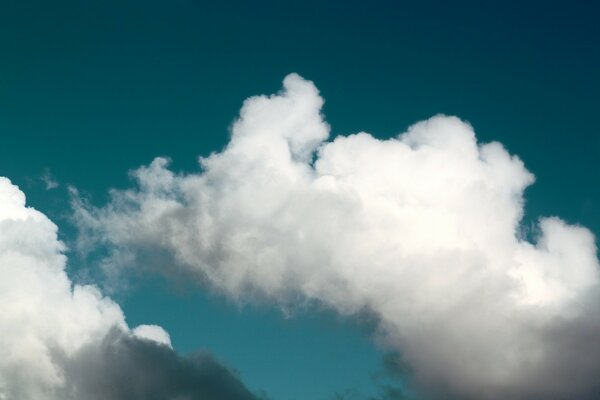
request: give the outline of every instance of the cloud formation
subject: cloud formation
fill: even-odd
[[[94,400],[129,400],[133,399],[154,400],[176,399],[217,400],[254,400],[258,398],[251,394],[233,373],[214,359],[209,353],[198,353],[189,357],[181,357],[167,346],[163,346],[152,340],[140,340],[115,328],[105,336],[101,342],[81,348],[66,364],[65,369],[70,381],[61,391],[63,398]]]
[[[25,195],[6,178],[0,177],[0,400],[71,400],[166,399],[170,398],[201,399],[255,399],[231,372],[208,355],[199,355],[189,358],[180,357],[171,349],[168,334],[160,327],[143,325],[131,331],[119,306],[92,286],[73,285],[65,273],[66,259],[64,253],[65,247],[57,238],[57,228],[44,214],[25,206]]]
[[[438,116],[415,124],[398,137],[382,141],[364,132],[328,141],[329,129],[321,114],[323,101],[313,83],[293,74],[286,77],[280,94],[247,98],[233,126],[231,140],[225,149],[200,160],[202,172],[185,175],[169,171],[167,159],[159,158],[132,173],[138,186],[125,191],[113,191],[111,203],[96,209],[75,196],[74,206],[82,235],[81,246],[91,248],[102,243],[112,248],[105,265],[118,268],[151,252],[171,254],[173,263],[137,262],[146,268],[157,268],[166,275],[183,272],[236,299],[262,297],[288,305],[299,297],[315,300],[346,315],[369,310],[378,317],[380,341],[401,353],[413,372],[414,383],[425,389],[472,399],[535,399],[590,398],[599,393],[600,360],[599,281],[595,239],[589,230],[554,217],[541,219],[534,243],[520,235],[524,190],[535,180],[519,158],[508,153],[499,142],[479,144],[471,126],[455,117]]]

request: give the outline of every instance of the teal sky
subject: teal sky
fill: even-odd
[[[598,172],[600,168],[600,130],[597,119],[600,108],[600,8],[589,1],[551,2],[476,2],[312,1],[292,2],[270,1],[204,1],[70,0],[56,2],[5,0],[0,3],[0,176],[7,176],[27,193],[29,204],[49,215],[60,227],[63,241],[73,241],[66,186],[72,185],[102,205],[110,188],[129,186],[127,172],[161,155],[170,157],[176,170],[197,171],[197,157],[219,150],[228,142],[228,129],[245,97],[278,91],[283,77],[293,71],[315,82],[326,102],[324,112],[334,135],[367,131],[378,137],[392,137],[413,123],[439,113],[455,115],[472,123],[481,141],[499,140],[522,159],[538,180],[526,193],[528,222],[542,215],[559,215],[568,222],[584,224],[598,235],[600,228]],[[170,288],[160,280],[137,276],[130,291],[114,294],[131,324],[158,323],[170,331],[175,348],[184,353],[207,348],[238,371],[249,388],[263,390],[277,400],[332,399],[336,393],[354,393],[361,399],[378,393],[385,351],[376,347],[368,337],[369,321],[343,319],[324,311],[287,317],[267,305],[238,306],[212,293]],[[61,186],[47,191],[41,178],[47,170]],[[76,272],[81,261],[73,253],[71,268]]]

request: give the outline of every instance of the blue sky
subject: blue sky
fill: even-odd
[[[130,325],[157,324],[169,331],[174,349],[184,355],[203,348],[237,371],[248,389],[265,391],[272,399],[333,399],[336,394],[364,399],[381,394],[385,385],[402,385],[385,369],[386,356],[402,349],[375,344],[373,317],[365,314],[342,316],[332,307],[309,305],[288,315],[271,301],[236,301],[207,285],[182,284],[155,273],[129,272],[126,287],[113,287],[101,277],[98,257],[85,257],[75,251],[76,231],[68,187],[74,187],[96,208],[110,203],[109,190],[135,187],[127,173],[162,155],[171,159],[171,169],[184,174],[199,174],[197,158],[221,151],[231,138],[231,127],[246,97],[279,92],[284,76],[294,72],[314,82],[325,102],[322,111],[334,137],[365,131],[382,140],[396,136],[415,123],[438,114],[455,115],[473,125],[479,142],[499,141],[536,176],[536,182],[525,191],[525,231],[535,237],[534,225],[540,216],[558,216],[569,224],[579,224],[600,233],[600,190],[597,184],[600,144],[596,114],[600,106],[600,29],[597,23],[598,7],[589,2],[391,2],[301,2],[111,1],[71,0],[58,3],[8,0],[0,4],[0,176],[6,176],[27,195],[28,204],[47,215],[59,226],[59,237],[70,247],[68,271],[73,282],[93,280],[121,306]],[[59,186],[48,190],[41,177],[50,175]]]

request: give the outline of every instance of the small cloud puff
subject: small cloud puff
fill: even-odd
[[[140,325],[133,329],[132,333],[135,337],[152,341],[166,346],[172,348],[170,336],[162,327],[155,325]]]

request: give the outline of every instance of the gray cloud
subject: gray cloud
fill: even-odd
[[[385,386],[381,389],[381,393],[376,397],[372,397],[368,400],[409,400],[405,392],[398,388],[393,386]]]
[[[109,332],[101,342],[92,344],[83,348],[66,362],[65,372],[69,378],[68,385],[60,390],[64,399],[110,400],[128,400],[133,399],[156,400],[174,399],[187,400],[254,400],[259,399],[247,389],[233,372],[217,361],[209,353],[198,353],[184,358],[166,346],[153,341],[140,339],[116,329]]]

